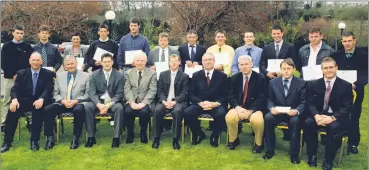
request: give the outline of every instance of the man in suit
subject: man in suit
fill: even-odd
[[[155,63],[156,62],[162,62],[169,63],[169,56],[173,54],[175,54],[179,55],[179,52],[169,47],[169,34],[165,32],[159,34],[159,39],[158,37],[159,44],[159,48],[157,48],[153,50],[150,51],[148,58],[148,65],[151,66],[152,69],[156,70]]]
[[[323,74],[323,78],[313,81],[308,84],[308,102],[308,108],[307,110],[308,114],[303,126],[304,134],[304,138],[307,146],[308,162],[309,166],[317,166],[317,157],[318,137],[317,133],[319,128],[323,128],[327,131],[324,159],[322,166],[323,170],[328,170],[332,169],[332,161],[333,161],[337,151],[342,143],[343,130],[348,126],[350,113],[353,105],[353,100],[352,85],[346,81],[335,76],[338,69],[336,62],[331,57],[326,57],[321,61],[321,66]]]
[[[43,121],[47,122],[49,121],[53,122],[55,120],[46,119],[44,110],[45,106],[51,103],[51,99],[54,82],[53,78],[55,74],[47,69],[41,68],[42,62],[43,63],[42,59],[41,54],[37,52],[33,52],[30,57],[29,62],[32,68],[23,69],[18,71],[14,86],[11,90],[11,95],[12,101],[10,105],[5,124],[5,129],[4,142],[1,149],[1,153],[6,152],[10,149],[11,145],[18,122],[19,119],[25,112],[32,111],[33,123],[31,131],[30,146],[31,150],[35,151],[39,150],[39,145],[40,133]],[[46,143],[46,145],[53,142],[52,137],[48,136]]]
[[[73,114],[74,120],[73,139],[70,146],[70,149],[77,149],[79,145],[79,136],[80,138],[85,116],[85,111],[84,106],[89,100],[88,92],[89,86],[89,74],[80,70],[77,71],[77,67],[78,63],[75,57],[68,54],[64,59],[64,65],[67,71],[57,73],[54,89],[53,96],[55,103],[47,106],[45,108],[46,115],[49,120],[55,120],[56,115],[61,113],[70,112]],[[53,136],[54,132],[54,125],[51,121],[49,122],[45,122],[45,132],[49,136]],[[53,145],[47,146],[50,150],[53,146]]]
[[[200,143],[205,137],[205,133],[201,130],[200,123],[197,117],[204,113],[209,114],[214,118],[214,128],[213,132],[210,137],[210,142],[211,146],[216,147],[218,146],[218,141],[220,133],[224,128],[225,122],[225,117],[227,110],[228,104],[227,99],[228,91],[228,87],[229,83],[226,74],[220,71],[214,69],[215,59],[214,55],[211,53],[205,53],[202,58],[202,62],[204,69],[194,73],[192,80],[192,84],[190,88],[190,97],[191,105],[184,110],[184,116],[185,120],[188,124],[193,134],[193,138],[192,145],[196,145]]]
[[[125,74],[126,79],[124,87],[125,98],[127,102],[126,102],[124,114],[125,120],[125,124],[127,128],[127,136],[126,143],[133,143],[134,135],[134,125],[135,117],[138,116],[139,117],[140,131],[140,135],[141,143],[147,143],[148,141],[146,132],[149,124],[151,110],[153,109],[153,102],[155,98],[157,90],[157,79],[156,72],[150,68],[146,68],[145,66],[147,62],[147,57],[145,53],[141,51],[137,51],[134,55],[134,60],[135,68],[128,70]]]
[[[205,54],[206,50],[203,46],[196,44],[198,39],[197,31],[196,33],[194,30],[190,30],[186,35],[187,43],[183,44],[178,47],[179,55],[181,58],[181,66],[183,69],[184,71],[186,64],[188,68],[189,67],[194,67],[197,65],[202,65],[201,61],[202,59],[203,54]]]
[[[268,89],[269,93],[268,98],[268,102],[267,107],[269,111],[265,116],[265,122],[266,146],[266,152],[263,158],[266,159],[270,159],[274,156],[275,152],[274,152],[276,143],[275,134],[275,127],[280,123],[284,122],[288,124],[289,133],[291,133],[290,148],[290,159],[292,164],[299,164],[300,162],[298,155],[300,146],[300,130],[301,132],[300,120],[303,115],[306,103],[306,97],[307,83],[303,80],[299,78],[293,76],[293,74],[296,70],[294,63],[291,58],[287,58],[281,63],[280,67],[282,76],[271,80]],[[292,107],[288,112],[282,112],[276,108],[278,107]]]
[[[252,70],[253,65],[252,58],[247,55],[240,55],[237,61],[240,72],[233,75],[230,80],[230,89],[229,93],[228,98],[230,105],[230,109],[225,117],[229,134],[229,142],[227,146],[229,150],[234,150],[236,146],[240,143],[239,139],[237,135],[237,127],[240,120],[249,120],[253,129],[255,133],[255,143],[252,152],[255,153],[261,153],[262,149],[262,143],[264,128],[264,121],[262,112],[265,107],[264,82],[265,84],[264,76]]]
[[[114,117],[114,133],[112,143],[112,148],[118,148],[120,144],[120,133],[123,126],[123,108],[124,84],[124,75],[117,70],[113,68],[114,60],[113,55],[106,53],[101,56],[101,62],[102,68],[93,72],[90,78],[89,89],[89,97],[91,101],[85,104],[85,112],[86,128],[88,135],[88,139],[85,145],[86,148],[89,148],[96,144],[95,133],[95,115],[97,110],[102,116],[111,111]]]
[[[179,146],[178,139],[180,138],[181,130],[182,118],[182,114],[184,110],[187,106],[187,102],[189,86],[189,76],[181,71],[180,72],[179,68],[181,61],[180,57],[176,54],[172,54],[169,59],[170,70],[165,71],[160,74],[159,80],[157,86],[158,87],[157,92],[158,101],[155,108],[153,115],[154,139],[152,146],[152,148],[158,149],[160,144],[161,127],[163,123],[163,118],[166,113],[170,112],[173,117],[173,149],[178,150],[180,149],[180,144]]]
[[[358,154],[358,147],[360,139],[359,121],[362,109],[362,104],[364,96],[364,88],[368,81],[368,54],[356,48],[355,47],[356,41],[355,36],[352,32],[348,32],[344,31],[342,35],[342,39],[341,41],[343,45],[344,49],[338,51],[333,54],[333,58],[337,63],[339,70],[357,70],[357,81],[352,84],[353,88],[356,92],[357,96],[351,114],[351,124],[349,129],[348,144],[348,153]]]

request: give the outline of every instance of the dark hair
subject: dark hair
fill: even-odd
[[[176,58],[180,61],[181,61],[181,57],[177,54],[171,54],[169,57],[169,62],[170,60],[170,59],[175,58]]]
[[[294,67],[292,68],[296,68],[294,63],[292,59],[291,58],[287,58],[285,59],[280,63],[280,67],[282,67],[283,62],[284,63],[288,65]]]
[[[279,31],[283,32],[283,28],[279,25],[274,25],[272,28],[272,30],[281,30]]]
[[[323,63],[332,62],[336,65],[334,66],[337,66],[337,64],[335,60],[333,58],[329,57],[324,57],[321,62],[321,67]]]
[[[39,32],[43,31],[47,31],[50,32],[50,27],[46,25],[41,25],[39,29]]]
[[[13,26],[12,32],[16,31],[14,30],[19,30],[24,31],[24,26],[23,25],[19,25],[17,24]]]
[[[79,36],[80,38],[80,33],[79,32],[75,32],[70,36],[74,37],[72,36]]]
[[[159,38],[165,38],[169,39],[169,34],[167,32],[163,32],[159,34]]]
[[[354,36],[353,32],[349,31],[343,31],[342,36],[342,37],[346,37],[350,36],[354,37],[352,38],[355,39],[355,34]]]
[[[309,30],[309,34],[313,33],[317,33],[322,34],[322,33],[321,29],[317,27],[314,27]]]
[[[112,55],[108,53],[104,53],[103,55],[102,53],[101,60],[102,62],[104,58],[111,58],[112,61],[114,61],[113,56]]]
[[[129,22],[130,24],[133,23],[134,24],[138,24],[140,27],[140,20],[137,18],[131,18]]]
[[[107,29],[108,32],[109,30],[109,26],[105,24],[103,24],[99,26],[99,30],[103,28]]]
[[[226,35],[226,34],[225,30],[220,29],[216,31],[215,34],[216,36],[217,34],[218,33],[224,34],[225,37]]]
[[[189,30],[187,33],[187,35],[191,34],[195,34],[197,36],[198,35],[196,31],[194,30]]]

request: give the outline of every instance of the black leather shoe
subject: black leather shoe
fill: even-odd
[[[160,144],[160,139],[154,139],[154,142],[152,144],[152,148],[154,149],[158,149]]]
[[[324,160],[322,165],[322,169],[325,170],[332,170],[333,165],[332,164],[332,163],[327,162],[329,161]]]
[[[39,145],[38,141],[31,141],[31,144],[30,149],[34,151],[40,150],[39,149]]]
[[[357,147],[353,145],[349,145],[347,149],[347,154],[358,154],[358,148]]]
[[[89,137],[85,145],[86,149],[87,148],[93,147],[94,144],[96,144],[96,139],[93,137]]]
[[[317,156],[315,155],[311,155],[313,156],[309,156],[308,159],[308,165],[311,167],[317,167]]]
[[[200,131],[199,135],[196,135],[197,137],[195,141],[195,144],[193,141],[194,144],[192,145],[196,145],[199,144],[205,139],[205,135],[203,131]]]
[[[52,149],[55,145],[55,143],[53,139],[48,139],[45,144],[45,145],[44,149],[47,150],[48,150]]]
[[[191,145],[197,145],[198,137],[198,135],[194,133],[192,133],[192,141]]]
[[[259,146],[255,144],[253,148],[252,153],[261,153],[263,148],[263,145]]]
[[[1,153],[3,153],[9,151],[9,150],[11,146],[11,144],[9,143],[3,143],[2,147],[1,148]]]
[[[0,128],[1,132],[5,132],[5,124],[1,124],[1,130]]]
[[[290,159],[292,164],[300,164],[300,160],[298,156],[291,156]]]
[[[173,140],[172,145],[173,145],[173,149],[176,150],[180,150],[180,146],[178,142],[178,140]]]
[[[113,138],[112,144],[112,148],[119,148],[120,143],[120,139],[118,138]]]
[[[141,143],[143,143],[147,144],[148,142],[148,138],[147,137],[146,130],[145,132],[141,132],[140,135]]]
[[[218,143],[219,135],[213,135],[213,133],[210,137],[210,145],[214,147],[218,147]]]
[[[134,141],[134,134],[132,133],[128,133],[127,136],[126,143],[129,144],[133,143]]]
[[[240,142],[238,136],[233,142],[229,142],[227,146],[227,149],[230,150],[235,150],[236,146],[238,146]]]
[[[79,146],[79,140],[77,139],[73,139],[70,146],[70,149],[77,149]]]
[[[276,154],[273,152],[266,152],[264,156],[263,157],[265,160],[270,159]]]

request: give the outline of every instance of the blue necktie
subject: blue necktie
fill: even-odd
[[[190,58],[193,63],[195,56],[194,45],[190,45],[191,49],[191,51]]]
[[[251,52],[252,48],[248,48],[246,49],[248,53],[246,54],[249,55],[251,58]]]
[[[288,84],[289,80],[287,79],[285,79],[284,82],[284,84],[283,84],[285,96],[287,96],[288,92]]]
[[[35,94],[37,81],[38,77],[38,73],[33,73],[33,79],[32,77],[33,87],[33,96]]]
[[[47,63],[47,55],[45,45],[43,45],[41,52],[43,62],[42,66],[48,66]]]

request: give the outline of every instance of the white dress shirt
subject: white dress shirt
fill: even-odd
[[[317,59],[317,55],[321,48],[322,44],[322,42],[320,42],[320,43],[317,47],[315,51],[314,50],[311,45],[310,43],[310,53],[308,62],[308,66],[315,66],[316,64]]]
[[[214,69],[210,70],[211,71],[204,70],[205,74],[205,77],[207,77],[207,73],[209,72],[210,73],[209,76],[210,81],[212,78],[212,74],[213,76]]]
[[[243,86],[242,90],[244,90],[245,87],[246,77],[244,74],[242,74],[243,78]],[[252,71],[247,75],[249,83],[248,81],[249,84],[251,76],[252,75]]]
[[[191,48],[189,42],[188,44],[189,56],[191,56],[192,46]],[[193,49],[196,55],[196,49],[197,45],[195,44],[194,43],[194,48]]]

